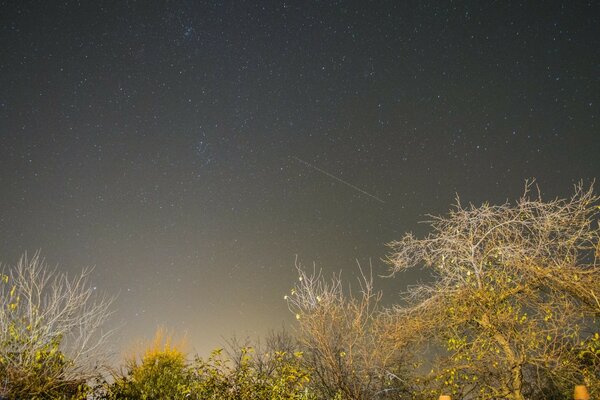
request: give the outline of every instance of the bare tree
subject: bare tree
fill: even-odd
[[[38,252],[32,257],[22,256],[14,267],[5,268],[1,275],[0,298],[0,394],[12,398],[30,398],[41,394],[48,395],[65,392],[67,386],[78,385],[97,375],[108,353],[104,345],[111,332],[102,330],[102,325],[111,313],[110,306],[113,300],[105,296],[98,296],[88,280],[91,271],[87,269],[73,278],[49,268]]]
[[[409,233],[399,241],[390,244],[393,251],[389,258],[393,273],[420,266],[429,269],[435,277],[432,284],[421,284],[409,289],[407,295],[408,307],[397,307],[389,314],[397,319],[387,330],[390,337],[405,337],[406,322],[411,321],[411,328],[421,332],[421,337],[437,339],[443,348],[443,356],[429,377],[432,390],[452,391],[461,396],[483,398],[505,398],[517,400],[546,395],[552,390],[561,391],[571,390],[573,384],[583,381],[598,393],[600,343],[598,333],[600,283],[598,209],[599,197],[579,184],[571,198],[543,201],[540,194],[530,197],[532,185],[528,182],[523,197],[514,204],[472,206],[464,207],[459,203],[446,217],[432,217],[432,233],[420,240]]]
[[[322,278],[320,272],[307,273],[301,266],[297,265],[299,279],[290,295],[286,296],[290,310],[295,314],[299,324],[299,339],[306,350],[306,360],[312,370],[313,379],[317,388],[325,398],[341,398],[354,400],[384,398],[397,394],[405,388],[401,375],[402,348],[397,342],[384,340],[380,327],[386,326],[381,323],[385,316],[380,306],[381,293],[374,291],[372,276],[366,275],[361,271],[359,295],[344,292],[340,276],[335,274],[329,282]]]

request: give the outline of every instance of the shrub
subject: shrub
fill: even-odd
[[[140,358],[135,354],[127,359],[126,373],[116,377],[114,383],[108,386],[107,399],[132,399],[151,400],[170,399],[175,400],[189,398],[191,391],[192,378],[185,354],[182,349],[182,344],[173,344],[171,335],[166,334],[162,328],[156,331],[154,339],[145,349]]]
[[[246,346],[236,350],[237,357],[227,358],[223,355],[223,349],[214,350],[207,360],[197,358],[194,366],[196,378],[192,392],[194,398],[202,399],[243,400],[311,400],[316,398],[310,393],[308,386],[310,379],[309,371],[302,366],[302,352],[289,353],[285,351],[275,351],[268,353],[256,354],[253,347]]]
[[[193,363],[188,363],[181,344],[174,346],[170,335],[165,335],[164,330],[158,330],[154,339],[145,349],[140,356],[133,355],[128,358],[125,372],[115,377],[114,383],[104,385],[105,391],[102,397],[108,400],[125,399],[153,400],[157,399],[238,400],[312,400],[316,398],[309,393],[308,385],[310,381],[309,372],[302,364],[302,353],[272,348],[265,352],[256,352],[252,346],[233,347],[228,355],[221,349],[214,350],[206,360],[197,356]]]

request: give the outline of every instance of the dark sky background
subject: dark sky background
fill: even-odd
[[[265,1],[237,1],[0,1],[0,261],[13,264],[22,252],[41,249],[48,262],[70,273],[94,265],[93,280],[98,289],[118,296],[111,324],[122,326],[115,344],[151,335],[159,324],[188,334],[194,349],[203,354],[233,334],[256,336],[294,323],[282,297],[295,282],[294,257],[354,280],[357,260],[366,265],[372,260],[375,274],[386,274],[385,243],[398,238],[406,231],[426,232],[425,214],[447,212],[457,192],[465,202],[500,202],[520,196],[526,178],[536,177],[546,197],[567,196],[576,181],[600,176],[600,3],[593,1],[538,2],[486,1]],[[424,277],[419,271],[378,282],[390,303],[406,285]]]

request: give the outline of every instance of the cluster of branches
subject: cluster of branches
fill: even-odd
[[[308,273],[297,263],[298,281],[290,294],[286,296],[290,310],[294,313],[299,323],[298,337],[300,341],[300,347],[306,351],[305,360],[313,375],[313,386],[322,398],[369,399],[395,398],[409,392],[409,383],[403,380],[403,367],[408,359],[399,343],[386,338],[387,316],[380,304],[381,293],[374,291],[372,273],[367,274],[359,267],[360,272],[358,293],[346,292],[343,287],[341,277],[335,274],[328,282],[314,268],[312,273]]]
[[[378,304],[379,296],[372,291],[372,280],[363,276],[361,293],[356,297],[343,295],[339,276],[328,283],[317,274],[308,275],[300,268],[300,280],[289,299],[291,310],[298,316],[300,336],[313,352],[315,370],[325,386],[341,390],[347,398],[376,398],[371,385],[386,391],[385,377],[398,374],[398,362],[407,367],[420,354],[428,354],[433,361],[427,367],[404,372],[404,382],[412,382],[411,392],[430,397],[445,391],[461,398],[503,398],[512,399],[562,397],[576,384],[585,383],[596,393],[600,390],[600,347],[598,319],[600,311],[600,257],[598,217],[599,197],[579,184],[570,198],[543,201],[538,191],[532,196],[533,185],[527,182],[524,194],[515,204],[462,206],[459,200],[448,216],[431,218],[431,234],[419,239],[410,234],[389,244],[392,251],[387,260],[394,274],[413,268],[424,268],[432,274],[432,282],[411,286],[399,305],[382,309]],[[411,385],[398,385],[400,394]],[[339,356],[343,353],[350,355],[345,359]]]
[[[104,346],[112,331],[102,331],[102,325],[109,316],[112,299],[97,295],[88,281],[90,269],[72,278],[48,267],[37,252],[33,257],[23,256],[14,267],[4,268],[0,280],[0,397],[13,398],[58,397],[58,393],[77,392],[81,384],[98,375],[100,367],[104,366],[108,353]]]

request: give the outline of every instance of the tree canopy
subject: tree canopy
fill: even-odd
[[[532,197],[532,185],[527,183],[525,193],[515,204],[462,206],[459,201],[447,216],[431,218],[431,234],[420,239],[408,234],[398,241],[390,243],[392,251],[388,259],[394,274],[415,267],[427,268],[434,276],[433,282],[412,287],[406,293],[407,306],[394,307],[388,333],[390,337],[405,340],[407,325],[421,333],[415,337],[440,344],[439,357],[427,378],[432,391],[440,390],[449,391],[461,397],[524,399],[554,395],[571,391],[574,384],[583,382],[598,392],[599,334],[598,324],[600,285],[598,206],[599,197],[579,184],[571,198],[543,201],[539,193]]]

